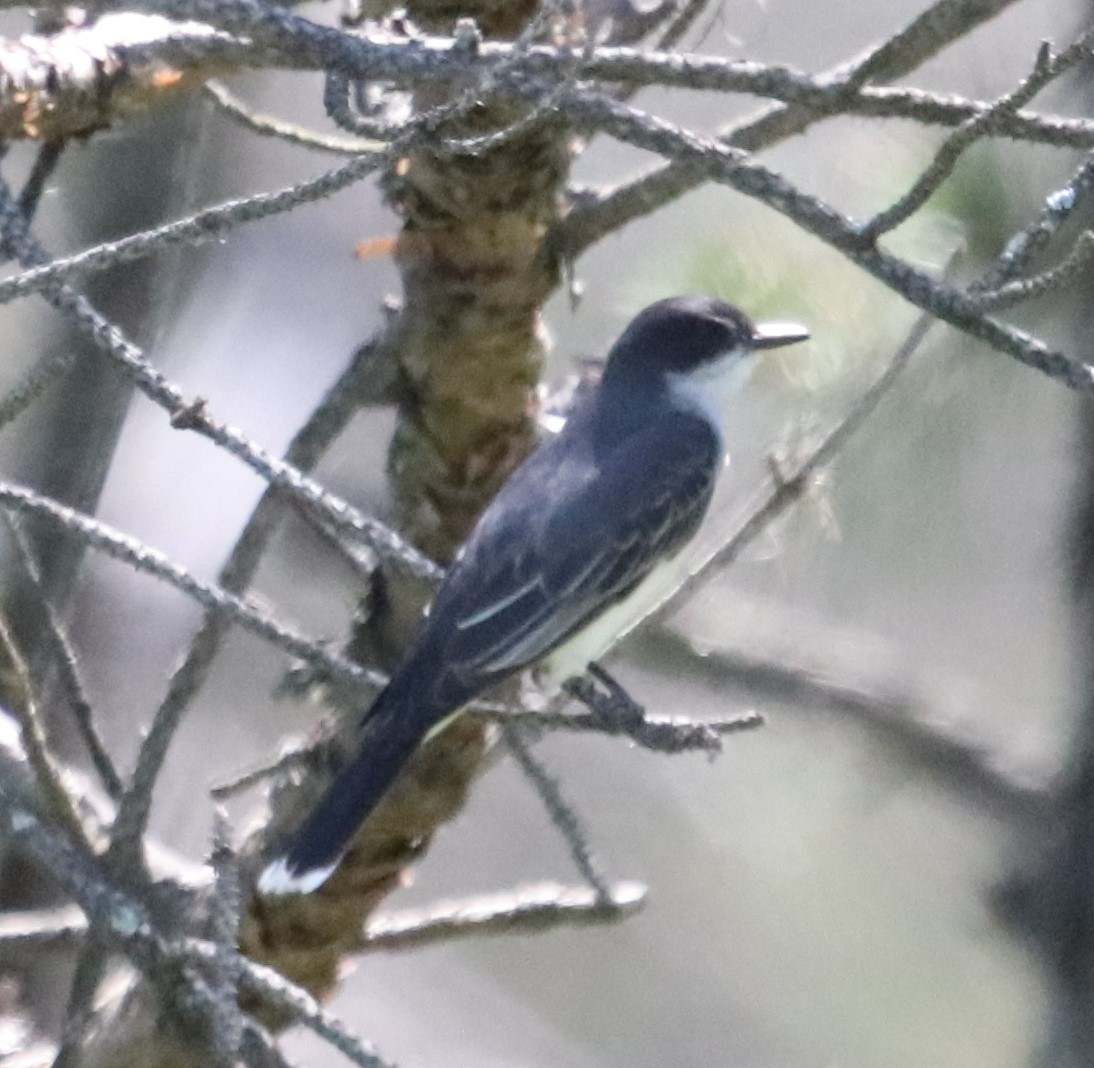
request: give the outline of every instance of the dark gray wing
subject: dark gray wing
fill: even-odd
[[[694,533],[707,509],[721,460],[721,441],[706,420],[681,411],[660,414],[610,446],[594,445],[590,435],[563,435],[537,452],[509,481],[484,515],[436,597],[418,652],[434,665],[444,664],[449,685],[472,692],[543,657],[603,610],[627,595],[659,561],[676,553]]]

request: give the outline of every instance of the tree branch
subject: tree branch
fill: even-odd
[[[552,822],[565,841],[575,865],[587,884],[595,891],[598,900],[611,901],[611,887],[594,857],[587,833],[575,811],[564,797],[560,783],[532,753],[530,739],[522,728],[512,723],[502,725],[503,737],[522,772],[541,800]]]
[[[911,72],[927,59],[1009,7],[1016,0],[940,0],[901,31],[857,60],[837,66],[819,77],[845,87],[848,92],[869,82],[898,78]],[[555,240],[565,256],[573,259],[616,229],[669,203],[703,182],[707,177],[684,158],[662,166],[607,193],[599,203],[576,207],[557,229]],[[722,132],[719,139],[725,145],[753,152],[770,147],[801,133],[825,115],[809,104],[779,104]]]
[[[52,951],[68,951],[80,946],[86,937],[87,923],[81,911],[73,906],[53,909],[0,914],[0,955],[7,957],[13,953],[28,952],[35,954]]]
[[[57,258],[0,281],[0,305],[36,292],[47,292],[56,284],[83,273],[98,271],[138,260],[179,244],[196,245],[219,238],[239,225],[259,221],[331,196],[379,170],[386,159],[380,152],[358,154],[354,159],[315,178],[272,192],[255,194],[204,209],[189,216],[113,241],[105,242],[70,256]],[[12,401],[0,401],[0,411],[7,411]]]
[[[376,916],[366,926],[361,948],[366,951],[407,950],[451,941],[455,938],[488,934],[504,934],[553,929],[558,926],[619,921],[636,911],[645,899],[646,888],[638,883],[623,882],[610,885],[605,895],[590,887],[568,888],[552,884],[519,888],[513,891],[448,903],[444,902],[422,909]]]
[[[105,791],[112,800],[117,800],[122,790],[121,780],[100,736],[93,711],[81,674],[78,657],[59,615],[47,597],[32,546],[17,519],[9,512],[5,516],[18,559],[46,633],[46,644],[57,670],[60,683],[73,715],[78,730]]]
[[[1027,334],[985,317],[973,297],[940,283],[890,253],[866,243],[858,227],[821,200],[798,191],[787,179],[722,141],[708,139],[608,98],[587,92],[566,97],[563,105],[577,118],[628,143],[687,163],[693,174],[701,173],[705,179],[725,184],[773,208],[805,230],[829,244],[913,304],[1079,392],[1094,392],[1094,369],[1086,363],[1052,349]]]
[[[319,641],[307,638],[277,621],[266,612],[245,598],[198,579],[183,567],[171,561],[166,555],[111,527],[24,488],[0,482],[0,507],[20,514],[40,517],[84,540],[88,546],[126,563],[135,570],[149,574],[171,585],[210,612],[225,616],[240,627],[264,639],[292,656],[312,662],[339,682],[370,693],[387,682],[384,676],[336,654],[325,651]]]
[[[865,240],[873,244],[883,234],[896,228],[919,210],[953,171],[962,155],[970,146],[983,137],[1000,118],[1013,114],[1049,84],[1088,55],[1092,32],[1088,31],[1060,55],[1054,56],[1046,42],[1041,45],[1032,73],[1009,92],[1003,95],[988,108],[965,122],[947,138],[928,167],[902,197],[860,227],[860,232]]]
[[[107,14],[91,27],[65,30],[53,36],[29,35],[0,43],[0,138],[82,136],[165,96],[195,89],[218,75],[249,68],[335,70],[350,80],[384,80],[408,87],[424,82],[458,84],[494,78],[496,87],[538,84],[542,96],[574,76],[630,89],[653,85],[705,91],[747,93],[793,105],[799,119],[808,111],[810,122],[838,113],[904,118],[953,126],[985,110],[987,105],[912,89],[870,89],[864,82],[908,72],[947,42],[938,23],[893,38],[899,47],[878,49],[864,63],[815,76],[781,65],[611,46],[589,49],[485,41],[470,48],[458,37],[402,37],[386,32],[346,34],[292,14],[273,19],[263,5],[244,0],[201,5],[194,0],[164,0],[146,5],[180,17],[133,13]],[[1094,143],[1094,123],[1021,113],[995,119],[988,127],[989,134],[1071,145]],[[326,151],[355,151],[356,143],[309,134],[279,120],[254,117],[218,88],[215,99],[235,118],[260,132]],[[960,19],[948,18],[945,32],[957,35],[971,28]],[[964,8],[1006,6],[947,3],[936,5],[951,12]],[[779,139],[796,132],[781,118]],[[233,30],[215,29],[204,20]]]
[[[203,398],[187,399],[181,390],[150,364],[141,349],[96,310],[87,299],[65,284],[52,282],[44,290],[45,297],[57,310],[62,311],[94,346],[147,397],[170,414],[174,428],[195,431],[245,463],[272,485],[308,507],[317,508],[328,522],[337,529],[358,536],[395,566],[419,577],[431,578],[438,573],[436,565],[387,526],[365,515],[303,474],[300,470],[280,460],[250,440],[239,429],[213,419]],[[0,234],[17,252],[24,265],[41,265],[50,259],[28,232],[6,185],[0,182]]]

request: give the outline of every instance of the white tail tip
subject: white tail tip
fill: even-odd
[[[302,873],[295,873],[290,870],[285,858],[281,857],[264,869],[257,883],[259,893],[269,896],[310,893],[324,883],[338,865],[337,861],[329,866],[309,870]]]

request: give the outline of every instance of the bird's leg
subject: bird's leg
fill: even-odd
[[[609,730],[622,732],[632,736],[638,735],[646,725],[644,707],[634,700],[619,682],[601,666],[592,661],[587,668],[587,675],[569,680],[563,689],[587,707]],[[601,689],[594,683],[600,683]]]
[[[677,753],[699,750],[706,751],[712,756],[721,750],[721,738],[715,730],[703,723],[691,722],[652,721],[646,718],[645,711],[607,671],[594,662],[588,665],[586,675],[569,679],[562,687],[563,691],[587,707],[595,723],[608,733],[626,735],[639,745],[658,752]]]

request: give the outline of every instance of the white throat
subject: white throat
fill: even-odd
[[[669,394],[674,404],[699,415],[708,420],[721,436],[724,423],[732,401],[741,391],[754,371],[755,359],[751,351],[738,348],[731,350],[691,371],[671,373],[667,376]]]

